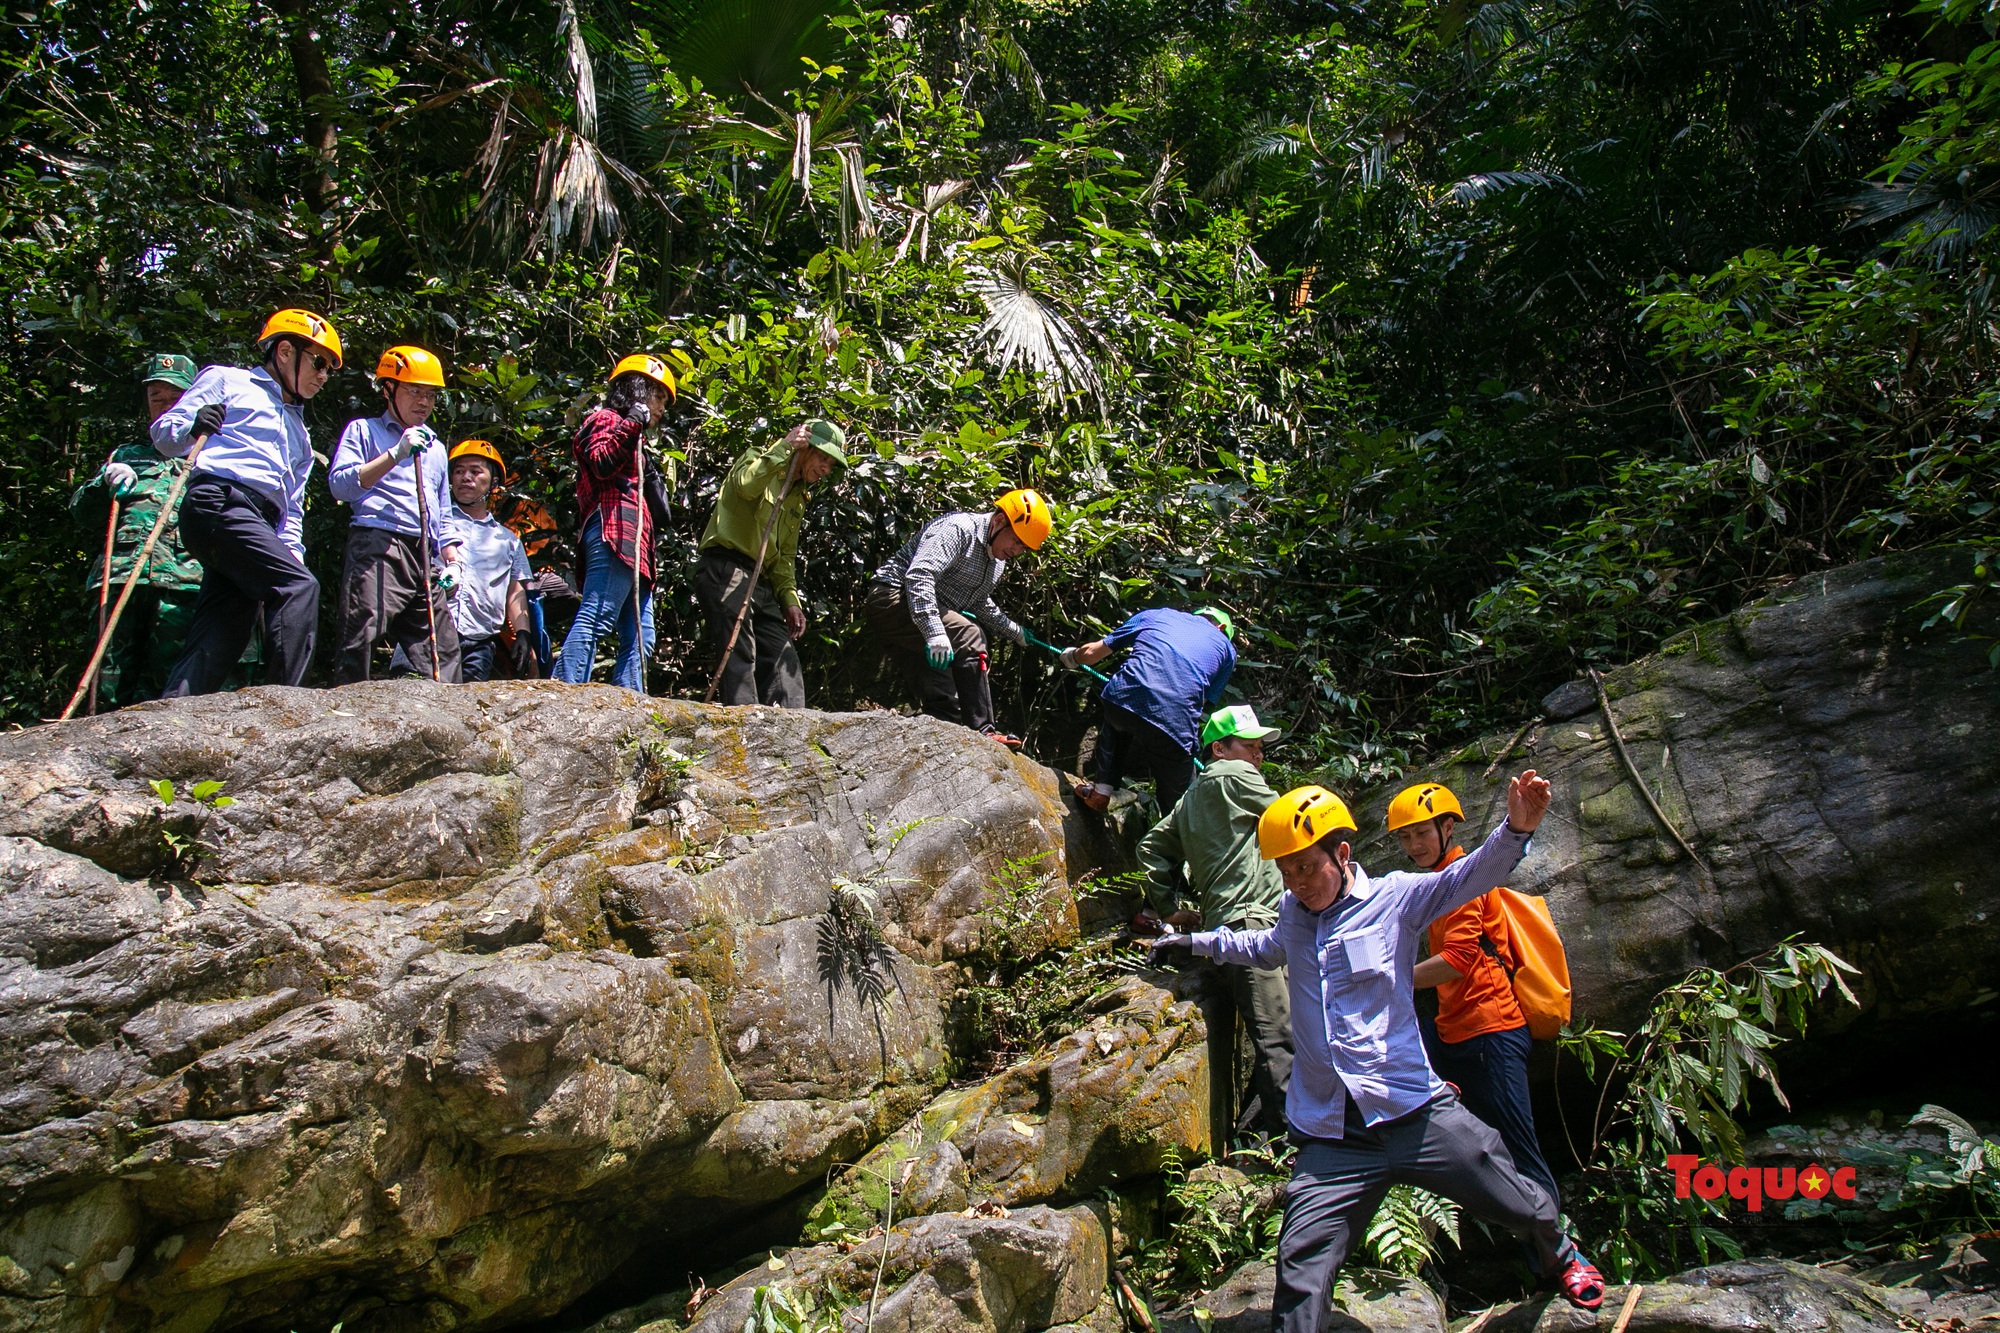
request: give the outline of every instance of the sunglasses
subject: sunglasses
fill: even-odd
[[[318,353],[312,352],[305,352],[306,358],[317,371],[323,374],[329,373],[332,364],[329,358]]]

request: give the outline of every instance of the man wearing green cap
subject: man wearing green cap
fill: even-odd
[[[1235,705],[1209,714],[1199,734],[1208,762],[1170,813],[1141,840],[1137,856],[1146,874],[1147,906],[1132,923],[1138,934],[1157,934],[1163,921],[1179,930],[1259,929],[1276,924],[1284,884],[1275,863],[1261,858],[1257,835],[1258,819],[1277,796],[1262,775],[1265,742],[1279,731],[1261,724],[1250,705]],[[1285,1133],[1284,1099],[1293,1060],[1286,969],[1268,970],[1196,959],[1194,965],[1205,973],[1200,1002],[1209,1034],[1212,1143],[1218,1153],[1225,1151],[1239,1123],[1233,1100],[1240,1081],[1236,1066],[1236,1021],[1242,1018],[1255,1053],[1248,1091],[1259,1103],[1253,1127],[1272,1135]],[[1183,905],[1183,895],[1198,903],[1198,911]]]
[[[1197,736],[1204,714],[1218,705],[1236,664],[1233,620],[1218,608],[1204,607],[1195,612],[1158,608],[1140,611],[1102,639],[1063,651],[1065,666],[1094,666],[1115,651],[1128,650],[1128,656],[1101,690],[1093,780],[1078,784],[1074,792],[1082,806],[1102,812],[1127,775],[1153,780],[1160,811],[1170,811],[1193,778]]]
[[[718,697],[725,705],[771,704],[789,708],[804,708],[805,692],[795,641],[805,633],[806,619],[797,590],[795,562],[808,489],[848,462],[844,430],[833,423],[814,418],[797,426],[774,444],[750,447],[736,459],[722,486],[701,541],[694,589],[707,617],[718,658],[727,655]],[[761,567],[753,593],[752,575]]]
[[[179,656],[202,578],[201,567],[183,550],[177,520],[167,523],[115,631],[99,676],[100,697],[110,708],[158,697],[170,667]],[[163,458],[149,442],[122,445],[112,452],[104,467],[73,493],[71,512],[98,546],[87,586],[93,604],[98,602],[107,577],[102,542],[114,502],[117,508],[111,548],[109,600],[114,602],[159,514],[160,506],[185,460]],[[170,352],[149,355],[138,372],[148,424],[172,407],[193,382],[197,368],[191,359]]]

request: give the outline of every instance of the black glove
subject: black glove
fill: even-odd
[[[539,679],[541,675],[539,664],[530,635],[525,631],[517,631],[511,647],[514,674],[517,679]]]
[[[652,412],[649,405],[643,402],[639,402],[626,409],[625,414],[626,419],[637,424],[642,428],[650,424],[652,420]]]
[[[1177,966],[1187,961],[1192,955],[1189,946],[1190,935],[1183,933],[1167,933],[1154,938],[1147,943],[1147,960],[1150,967],[1161,968]]]
[[[222,403],[209,403],[198,409],[193,416],[192,434],[196,436],[206,436],[214,434],[223,422],[227,411],[226,405]]]

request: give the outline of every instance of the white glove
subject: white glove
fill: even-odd
[[[1079,647],[1070,647],[1062,650],[1060,654],[1060,661],[1064,667],[1073,670],[1082,665]]]
[[[136,487],[138,480],[136,470],[124,462],[110,462],[104,466],[102,474],[113,496],[121,499],[127,495]]]
[[[954,654],[949,638],[939,638],[928,641],[926,645],[926,660],[931,669],[942,671],[947,669],[952,663]]]
[[[459,573],[455,566],[448,564],[436,570],[433,576],[433,584],[440,591],[448,595],[455,591],[459,583]]]
[[[434,437],[427,426],[410,427],[404,431],[391,451],[391,456],[399,463],[409,458],[420,449],[427,447]]]

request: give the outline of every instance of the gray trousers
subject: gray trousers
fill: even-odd
[[[805,693],[799,656],[783,617],[783,607],[761,577],[722,677],[717,699],[728,705],[770,704],[797,709],[805,707]],[[702,549],[694,582],[695,593],[706,615],[715,650],[720,655],[741,610],[749,585],[752,560],[727,550],[711,547]]]
[[[1343,1140],[1302,1138],[1286,1194],[1273,1307],[1273,1328],[1284,1333],[1324,1333],[1331,1321],[1331,1301],[1338,1270],[1362,1236],[1391,1184],[1409,1184],[1456,1201],[1479,1219],[1504,1227],[1527,1243],[1542,1274],[1555,1273],[1570,1244],[1560,1231],[1556,1204],[1543,1189],[1519,1174],[1500,1136],[1448,1093],[1407,1116],[1371,1127],[1363,1125],[1357,1107],[1349,1100]]]
[[[348,532],[339,608],[338,649],[333,672],[334,685],[370,679],[373,645],[385,637],[400,647],[418,676],[430,677],[432,618],[426,612],[426,598],[435,617],[438,677],[444,683],[460,682],[460,650],[446,595],[431,588],[429,562],[417,537],[353,525]]]
[[[1213,1151],[1218,1157],[1226,1153],[1239,1126],[1243,1108],[1254,1097],[1260,1104],[1255,1128],[1273,1136],[1286,1133],[1284,1105],[1293,1059],[1287,974],[1283,967],[1267,970],[1197,959],[1203,974],[1198,1000],[1207,1030],[1210,1071],[1210,1117]],[[1243,1103],[1237,1103],[1238,1090],[1244,1089],[1244,1072],[1239,1066],[1238,1019],[1247,1032],[1251,1049],[1251,1064]]]

